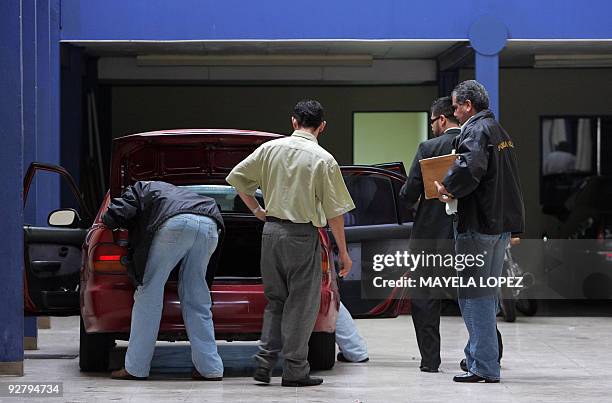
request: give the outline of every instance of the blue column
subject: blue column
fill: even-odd
[[[36,144],[25,144],[36,147],[35,157],[37,161],[60,165],[60,60],[59,51],[60,41],[59,0],[39,0],[35,2],[36,12],[36,35],[35,40],[36,68],[35,72],[36,87],[35,125]],[[55,209],[59,208],[60,192],[60,179],[58,175],[46,174],[37,175],[36,190],[36,225],[46,225],[48,213]]]
[[[489,95],[490,105],[489,109],[493,112],[499,121],[499,58],[498,54],[492,55],[484,55],[476,52],[475,56],[476,80],[485,86]]]
[[[36,106],[36,36],[36,9],[35,0],[22,0],[22,55],[23,77],[23,106],[24,148],[24,171],[32,161],[36,161],[36,114],[35,110]],[[26,224],[36,225],[37,195],[37,183],[35,178],[29,196],[29,200],[24,209],[24,220]],[[37,324],[36,317],[25,317],[24,322],[24,347],[27,348],[37,344]]]
[[[494,112],[495,116],[499,120],[499,52],[505,47],[508,37],[508,30],[504,23],[492,16],[483,16],[473,23],[469,30],[470,43],[476,53],[476,80],[483,84],[488,91],[490,102],[490,110]]]
[[[38,161],[59,164],[60,134],[59,125],[60,81],[59,35],[59,0],[21,0],[22,22],[23,109],[24,148],[23,163],[25,171],[31,162]],[[59,179],[56,175],[42,174],[36,175],[32,184],[24,210],[24,219],[27,224],[45,227],[48,213],[59,206]],[[36,318],[26,317],[25,322],[24,337],[37,338]],[[32,344],[31,338],[28,343]]]
[[[0,183],[2,187],[0,194],[0,217],[3,238],[0,244],[0,256],[2,260],[0,267],[0,351],[0,374],[23,375],[23,337],[24,331],[23,304],[23,213],[21,192],[23,173],[23,138],[21,48],[22,39],[21,22],[21,4],[17,1],[1,1],[0,6],[0,79],[0,135],[2,142],[0,149]]]

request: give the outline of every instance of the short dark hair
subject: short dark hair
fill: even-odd
[[[309,128],[318,128],[324,120],[324,110],[321,104],[315,100],[302,100],[295,105],[292,116],[296,119],[300,127]]]
[[[451,97],[443,97],[436,99],[433,103],[431,107],[431,114],[436,117],[443,115],[447,119],[455,123],[459,123],[458,119],[454,115],[454,111],[452,105],[452,101]]]
[[[454,95],[458,103],[464,103],[469,99],[477,112],[490,108],[489,107],[489,99],[487,91],[482,84],[475,80],[468,80],[460,83],[456,86],[452,93]]]

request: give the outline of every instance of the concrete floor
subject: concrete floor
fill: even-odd
[[[255,346],[251,343],[221,343],[222,355],[227,367],[224,382],[196,382],[189,379],[185,368],[165,368],[159,366],[159,359],[154,359],[154,372],[148,382],[110,380],[107,374],[83,374],[78,371],[78,318],[53,318],[51,330],[39,330],[39,350],[28,353],[25,363],[26,376],[22,378],[1,377],[0,382],[63,382],[64,396],[60,399],[44,399],[70,402],[111,401],[148,402],[154,401],[243,402],[406,402],[410,401],[427,402],[463,401],[470,402],[520,402],[527,401],[550,402],[612,402],[612,320],[608,318],[568,317],[519,317],[516,323],[498,322],[504,338],[504,358],[502,362],[502,382],[498,384],[457,384],[452,382],[452,375],[459,373],[458,364],[466,338],[466,332],[460,317],[442,317],[442,359],[441,374],[422,373],[418,370],[419,358],[410,315],[393,319],[357,320],[358,327],[369,343],[371,362],[364,364],[349,364],[337,363],[333,370],[319,373],[326,380],[322,386],[311,388],[280,388],[280,378],[274,378],[271,386],[257,386],[247,374],[252,364],[248,358]],[[187,357],[185,344],[159,343],[159,350],[176,351],[178,356]],[[0,400],[14,403],[15,398]]]

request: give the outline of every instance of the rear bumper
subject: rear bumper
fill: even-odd
[[[134,289],[126,275],[95,275],[90,277],[81,292],[81,311],[86,331],[90,333],[106,333],[129,334]],[[261,332],[264,310],[267,303],[261,284],[213,284],[212,294],[213,302],[213,320],[217,339],[257,339]],[[160,334],[166,334],[165,338],[184,339],[185,329],[182,317],[176,284],[171,282],[166,285],[160,330]],[[321,304],[314,331],[331,333],[335,332],[339,303],[337,290],[324,282],[321,292]]]

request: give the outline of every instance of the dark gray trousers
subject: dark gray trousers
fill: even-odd
[[[281,351],[284,359],[283,370],[283,379],[290,380],[303,379],[309,375],[310,369],[307,359],[308,353],[308,342],[318,314],[320,303],[321,277],[321,249],[317,229],[310,224],[298,224],[287,222],[268,222],[264,226],[262,238],[261,269],[265,295],[268,301],[264,315],[260,349],[256,357],[260,365],[269,369],[273,368]]]

